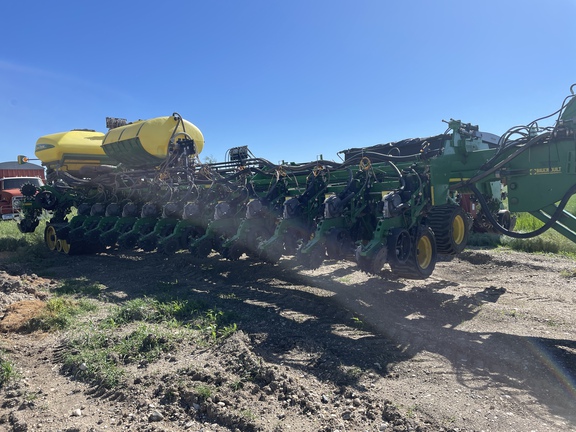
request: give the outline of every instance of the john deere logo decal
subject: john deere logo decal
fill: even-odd
[[[561,174],[561,167],[553,167],[549,168],[540,168],[530,169],[530,175],[534,175],[553,174]]]
[[[54,145],[50,144],[36,144],[35,150],[38,151],[40,151],[50,149],[55,147]]]

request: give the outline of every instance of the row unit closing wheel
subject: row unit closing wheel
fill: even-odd
[[[457,255],[465,249],[468,241],[470,224],[468,216],[462,208],[458,205],[446,204],[448,205],[437,206],[432,209],[428,216],[428,222],[435,235],[438,253],[446,255]]]
[[[205,230],[198,227],[190,227],[185,229],[178,235],[170,235],[159,241],[157,250],[161,253],[168,255],[173,254],[182,249],[188,249],[193,242],[204,234]]]
[[[322,264],[326,256],[326,248],[324,243],[317,243],[306,253],[304,253],[300,250],[298,250],[296,257],[299,264],[308,269],[313,270],[319,268]]]
[[[46,247],[51,251],[52,251],[56,250],[57,242],[58,238],[57,237],[56,228],[55,230],[54,226],[48,225],[45,229],[44,235],[44,239]]]
[[[67,240],[58,237],[57,232],[55,226],[49,225],[45,228],[44,237],[45,244],[49,250],[58,252],[66,254],[73,254],[76,248],[72,247],[72,246]]]
[[[437,259],[437,246],[434,233],[431,228],[423,225],[417,228],[415,236],[411,239],[411,247],[406,259],[398,259],[403,258],[397,255],[390,257],[389,264],[393,274],[399,277],[410,279],[425,279],[431,275],[434,270]]]
[[[362,246],[358,246],[355,252],[356,261],[359,267],[363,272],[379,276],[383,270],[384,266],[388,261],[388,249],[385,247],[380,247],[377,251],[371,258],[361,255],[362,250]]]
[[[231,261],[238,261],[242,255],[245,251],[245,248],[242,247],[238,240],[233,242],[228,246],[222,247],[220,252],[223,257]]]
[[[353,244],[351,240],[349,232],[346,229],[338,228],[334,229],[328,234],[326,242],[326,253],[329,259],[340,260],[350,255],[353,250],[352,248]]]
[[[63,239],[57,239],[56,248],[57,251],[61,253],[67,254],[71,254],[72,249],[70,243]]]
[[[273,232],[271,229],[265,226],[258,226],[251,232],[247,240],[246,248],[245,252],[249,255],[258,256],[259,248],[260,244],[268,239],[272,236]]]

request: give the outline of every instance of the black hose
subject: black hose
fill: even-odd
[[[381,153],[374,151],[366,151],[359,154],[352,156],[341,165],[346,166],[355,164],[361,161],[362,157],[369,157],[376,162],[388,162],[392,161],[397,162],[418,161],[423,157],[423,153],[412,154],[414,155],[393,156],[386,154]]]
[[[488,209],[488,205],[485,199],[478,189],[472,184],[468,185],[480,203],[482,211],[494,228],[501,233],[510,237],[523,239],[536,237],[549,229],[559,220],[570,197],[576,193],[576,184],[569,189],[563,197],[554,213],[548,221],[543,226],[536,230],[526,233],[519,233],[508,230],[500,225]]]
[[[340,169],[344,167],[344,164],[336,162],[331,161],[319,160],[320,161],[315,161],[293,166],[291,165],[286,166],[282,165],[281,168],[290,173],[294,175],[301,174],[305,174],[316,167],[321,166],[325,166],[329,168],[336,169]]]
[[[279,183],[280,179],[279,176],[275,176],[274,179],[274,183],[269,189],[266,195],[263,199],[264,202],[268,203],[274,199],[277,194],[277,190]]]
[[[470,186],[479,181],[485,178],[502,167],[504,165],[524,152],[541,141],[550,136],[550,133],[546,133],[537,136],[530,140],[523,146],[491,168],[477,175],[469,180],[450,186],[450,190],[454,190],[465,187]],[[488,165],[493,162],[494,158],[492,158],[483,165]]]

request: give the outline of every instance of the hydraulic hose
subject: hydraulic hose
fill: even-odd
[[[376,162],[400,162],[417,161],[422,158],[423,158],[423,154],[420,153],[411,155],[398,156],[394,156],[381,153],[373,151],[366,151],[359,154],[353,156],[343,163],[343,166],[347,166],[359,163],[362,157],[370,157]],[[425,155],[429,156],[428,154]]]
[[[468,185],[480,203],[482,211],[494,228],[501,233],[510,237],[523,239],[536,237],[549,229],[559,220],[570,197],[576,193],[576,184],[569,189],[563,197],[554,213],[548,221],[540,228],[530,232],[524,233],[520,233],[508,230],[500,225],[488,209],[488,205],[485,199],[478,189],[472,184]]]
[[[450,190],[455,190],[464,187],[471,186],[475,183],[485,178],[493,173],[499,169],[507,163],[515,158],[533,146],[539,143],[550,136],[550,133],[546,133],[537,136],[532,139],[513,153],[489,169],[464,182],[461,182],[454,185],[450,186]],[[493,160],[488,161],[485,165],[493,161]]]

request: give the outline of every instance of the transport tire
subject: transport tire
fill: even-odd
[[[469,226],[468,217],[464,210],[459,206],[450,204],[434,207],[431,211],[428,217],[429,225],[435,235],[438,253],[445,255],[456,255],[463,251],[467,244],[469,236]]]

